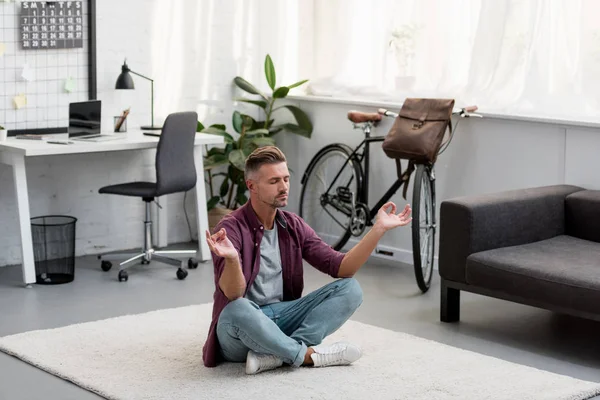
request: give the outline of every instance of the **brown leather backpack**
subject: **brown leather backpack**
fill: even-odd
[[[411,174],[414,170],[414,165],[421,163],[435,163],[447,128],[451,127],[450,120],[455,101],[451,99],[427,99],[407,98],[404,102],[398,116],[395,120],[382,145],[383,150],[387,156],[396,160],[398,177],[404,180],[403,197],[406,198],[406,192]],[[409,160],[409,165],[406,171],[402,174],[400,160],[402,159]]]

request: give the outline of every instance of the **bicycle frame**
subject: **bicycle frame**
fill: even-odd
[[[358,201],[366,205],[369,210],[369,217],[367,222],[367,226],[372,226],[373,219],[379,210],[397,191],[402,186],[403,182],[399,177],[381,198],[373,208],[369,208],[369,194],[370,144],[376,142],[383,142],[384,136],[371,137],[371,123],[366,123],[362,128],[364,133],[365,139],[355,148],[346,162],[344,163],[328,188],[326,194],[330,192],[346,165],[353,159],[357,161],[361,167],[362,177],[362,187],[359,188]],[[339,212],[345,212],[342,210],[338,209]]]

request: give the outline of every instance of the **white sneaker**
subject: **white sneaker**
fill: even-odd
[[[263,354],[255,353],[254,351],[250,350],[247,355],[246,366],[246,374],[251,375],[270,370],[275,369],[283,365],[283,361],[277,357],[272,355]]]
[[[338,342],[331,345],[323,345],[323,344],[311,347],[316,351],[311,356],[315,367],[319,367],[343,365],[347,365],[357,360],[362,356],[362,352],[359,347],[349,343],[343,342]]]

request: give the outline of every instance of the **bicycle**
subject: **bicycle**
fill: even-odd
[[[400,176],[383,195],[376,205],[369,209],[369,186],[370,144],[383,141],[386,136],[371,136],[371,131],[385,117],[395,117],[399,114],[380,108],[377,113],[367,113],[355,111],[348,112],[348,118],[353,124],[354,129],[362,129],[365,139],[354,149],[342,143],[336,143],[325,146],[311,160],[301,180],[300,216],[320,235],[323,240],[337,250],[342,249],[351,236],[359,237],[368,226],[372,226],[374,218],[379,210],[397,191],[405,182]],[[413,190],[412,207],[413,214],[412,229],[413,264],[418,287],[424,293],[429,289],[432,275],[435,246],[435,175],[433,163],[416,164]],[[453,110],[452,114],[461,118],[482,116],[474,113],[478,107],[472,106]],[[448,147],[458,126],[459,119],[450,130],[449,137],[439,150],[438,156]],[[332,226],[337,229],[337,233],[330,230]],[[324,212],[319,213],[315,204]]]

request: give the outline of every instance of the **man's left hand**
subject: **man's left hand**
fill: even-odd
[[[401,226],[404,226],[408,224],[412,221],[411,214],[411,209],[408,203],[404,208],[399,214],[395,214],[396,212],[396,205],[392,202],[388,202],[381,207],[377,214],[377,220],[375,225],[380,227],[385,231]],[[392,209],[388,212],[389,207]]]

